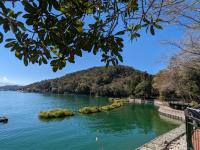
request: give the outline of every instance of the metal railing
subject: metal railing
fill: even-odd
[[[194,112],[196,111],[193,109],[187,108],[185,111],[185,118],[186,128],[186,132],[187,148],[189,150],[200,150],[200,120]]]

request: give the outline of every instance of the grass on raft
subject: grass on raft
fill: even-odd
[[[69,117],[69,116],[73,116],[75,114],[70,110],[66,109],[62,109],[58,108],[59,109],[48,110],[50,111],[41,112],[39,113],[39,117],[43,119],[60,118]]]
[[[125,101],[124,100],[116,99],[114,100],[112,100],[112,104],[107,105],[98,107],[99,106],[86,107],[82,107],[84,108],[79,109],[79,113],[85,114],[98,113],[96,112],[108,111],[118,108],[124,105]]]
[[[98,107],[99,106],[85,107],[81,108],[77,111],[80,113],[85,114],[89,114],[96,113],[104,111],[109,111],[120,107],[124,105],[124,103],[127,103],[127,101],[122,99],[110,98],[109,101],[112,102],[111,104]],[[39,113],[39,117],[42,119],[47,119],[58,118],[62,118],[72,116],[74,115],[74,112],[72,111],[71,110],[58,108],[59,109],[53,109],[48,111],[44,111]]]
[[[93,106],[91,107],[84,107],[80,109],[79,108],[79,113],[88,114],[100,112],[99,108],[97,106]]]

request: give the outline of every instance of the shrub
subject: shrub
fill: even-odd
[[[108,111],[112,109],[110,106],[111,105],[106,105],[98,108],[102,111]]]
[[[103,111],[108,111],[112,110],[116,108],[118,108],[124,105],[124,103],[128,102],[125,100],[124,100],[117,98],[109,98],[109,101],[112,102],[111,104],[98,107],[99,106],[88,107],[84,107],[80,109],[79,110],[80,113],[87,114],[95,113]]]
[[[95,113],[100,112],[99,108],[96,106],[92,106],[94,107],[84,107],[80,109],[79,110],[80,113],[87,114]]]
[[[124,103],[123,100],[116,99],[112,99],[113,103],[112,104],[103,106],[99,108],[101,111],[109,111],[113,109],[118,108],[122,106],[123,106]]]
[[[60,109],[55,109],[43,112],[40,112],[39,115],[40,118],[45,119],[58,118],[62,118],[70,116],[72,116],[75,114],[73,112],[67,109],[62,109],[58,108]]]

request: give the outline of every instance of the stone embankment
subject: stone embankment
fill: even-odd
[[[178,110],[173,109],[169,107],[167,102],[164,102],[156,100],[152,101],[153,100],[148,100],[134,99],[130,99],[129,97],[129,102],[132,103],[138,103],[153,104],[158,107],[159,107],[158,111],[160,115],[173,119],[177,120],[182,121],[184,122],[185,118],[184,113],[184,111]]]
[[[138,148],[136,149],[139,150],[186,150],[187,148],[186,140],[185,135],[185,126],[184,122],[185,120],[184,111],[176,110],[169,107],[167,102],[165,102],[154,100],[155,101],[149,100],[131,99],[129,99],[129,102],[132,103],[140,103],[153,104],[158,107],[159,107],[158,111],[161,116],[163,116],[180,121],[183,123],[178,127],[156,138],[149,142]]]
[[[171,108],[167,106],[161,106],[163,105],[159,106],[159,107],[158,111],[160,115],[170,118],[177,120],[183,121],[184,123],[185,120],[184,111],[176,110]]]
[[[186,137],[186,135],[185,135],[183,136],[182,136],[176,140],[171,143],[166,149],[169,150],[187,150]]]
[[[174,142],[185,134],[185,125],[183,124],[179,126],[179,127],[172,130],[154,139],[148,143],[147,143],[144,145],[136,149],[139,150],[168,150],[169,148],[169,147],[174,150],[172,147],[173,146],[174,148],[179,145],[174,145],[174,146],[172,145],[173,143]],[[180,149],[178,150],[182,150],[184,149]],[[176,144],[175,142],[174,144]]]

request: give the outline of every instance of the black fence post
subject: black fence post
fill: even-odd
[[[188,116],[188,111],[186,108],[184,112],[185,116],[185,120],[186,132],[186,138],[187,146],[187,150],[189,150],[189,142],[190,144],[189,139],[190,139],[189,134],[188,121],[189,121]]]
[[[200,150],[200,121],[199,117],[200,113],[199,110],[195,109],[197,110],[188,108],[184,111],[185,117],[186,133],[187,149],[188,150]]]

